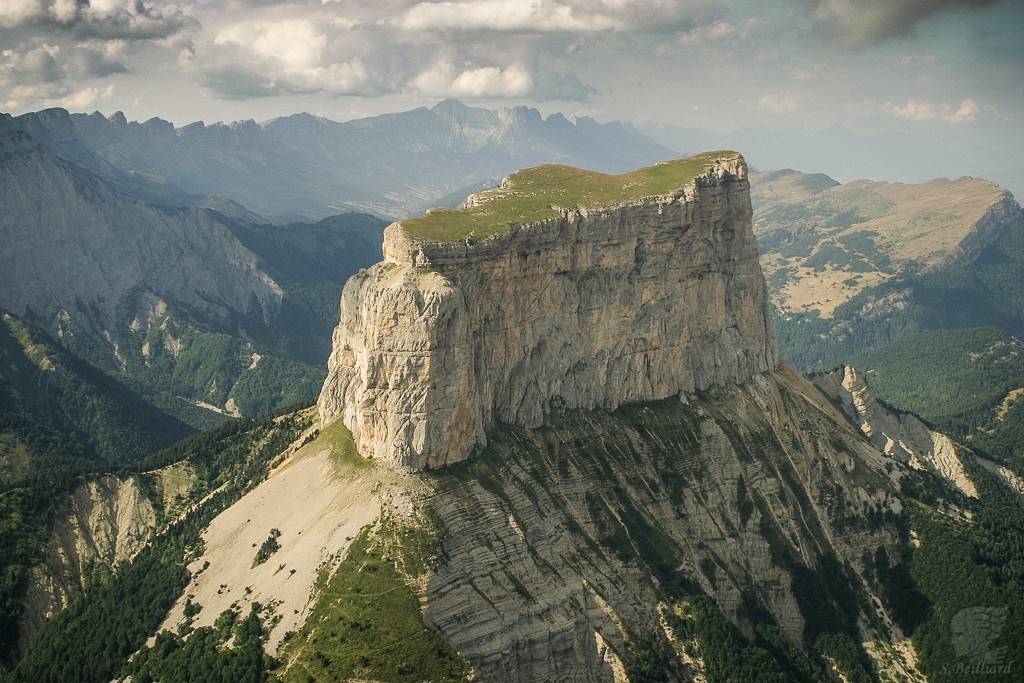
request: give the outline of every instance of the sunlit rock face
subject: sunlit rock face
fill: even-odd
[[[505,233],[477,241],[428,242],[411,238],[398,221],[385,231],[384,261],[352,278],[344,288],[329,370],[319,404],[325,423],[341,417],[352,431],[361,454],[417,471],[463,460],[485,442],[485,431],[497,422],[537,427],[553,407],[613,409],[624,403],[659,399],[723,384],[738,383],[777,367],[779,360],[752,228],[746,164],[740,155],[727,152],[673,192],[607,206],[560,209],[554,218],[517,226]]]

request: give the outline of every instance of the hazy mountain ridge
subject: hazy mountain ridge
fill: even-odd
[[[303,113],[259,123],[251,121],[206,125],[200,121],[178,128],[161,119],[129,123],[123,115],[70,114],[57,109],[15,117],[12,122],[105,178],[136,177],[167,191],[169,201],[178,187],[184,196],[221,195],[273,220],[320,219],[328,215],[354,210],[395,217],[417,213],[445,195],[480,182],[500,178],[521,167],[544,163],[563,163],[615,173],[674,157],[673,153],[623,123],[600,124],[586,117],[570,121],[558,113],[544,119],[537,110],[519,107],[494,111],[468,107],[455,100],[447,100],[433,107],[340,123]]]
[[[298,224],[278,228],[244,222],[259,217],[227,201],[208,202],[234,217],[207,208],[155,206],[125,196],[115,185],[57,154],[6,119],[0,122],[0,193],[4,207],[0,227],[8,246],[0,257],[0,306],[48,330],[56,340],[193,425],[210,424],[200,404],[227,414],[253,414],[315,395],[329,348],[328,338],[341,285],[350,273],[379,259],[382,221],[369,216],[335,217],[316,225]]]
[[[277,284],[257,267],[255,255],[243,247],[214,215],[201,210],[157,208],[124,198],[116,188],[89,172],[56,156],[50,149],[19,130],[1,132],[3,212],[0,227],[9,243],[2,256],[2,305],[20,315],[31,309],[35,317],[55,329],[61,318],[97,336],[121,323],[120,316],[131,316],[150,296],[188,305],[198,316],[224,322],[234,315],[270,316],[279,305],[283,294]]]

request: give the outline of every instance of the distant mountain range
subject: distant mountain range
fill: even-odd
[[[273,221],[318,220],[332,214],[357,211],[392,217],[417,214],[452,194],[463,197],[483,181],[495,181],[523,167],[546,163],[561,163],[606,172],[622,172],[678,155],[620,121],[602,124],[584,116],[570,120],[557,113],[544,118],[537,110],[521,106],[497,110],[469,107],[456,100],[445,100],[436,106],[341,123],[303,113],[260,123],[250,121],[208,125],[200,121],[179,128],[157,117],[142,123],[128,122],[123,114],[71,114],[59,108],[17,116],[9,121],[67,159],[118,186],[125,194],[145,201],[175,205],[192,204],[208,194],[227,198]]]
[[[804,370],[825,368],[920,331],[985,326],[995,326],[1017,335],[1024,333],[1024,301],[1018,284],[1024,280],[1024,212],[1008,191],[989,180],[963,178],[953,181],[938,179],[919,184],[858,181],[840,184],[826,176],[786,170],[752,175],[752,199],[762,264],[778,315],[782,356]]]
[[[862,179],[919,183],[938,177],[959,178],[965,176],[983,177],[997,182],[1020,198],[1024,193],[1024,167],[1019,152],[1009,143],[996,148],[967,128],[961,128],[956,136],[946,136],[925,132],[910,124],[896,133],[859,134],[837,124],[820,130],[772,130],[762,126],[742,129],[726,133],[677,126],[644,124],[638,126],[639,130],[663,145],[680,153],[726,148],[741,151],[752,167],[765,171],[792,167],[807,172],[821,172],[844,182]],[[980,157],[987,159],[983,167],[967,162]]]
[[[383,220],[360,213],[315,222],[270,226],[256,221],[258,217],[226,199],[206,198],[187,206],[152,205],[131,197],[142,187],[152,187],[106,168],[102,176],[74,161],[86,156],[82,149],[64,158],[7,119],[0,119],[0,233],[6,246],[0,254],[0,308],[35,326],[78,356],[127,384],[164,410],[197,427],[232,414],[251,415],[315,396],[321,383],[342,284],[355,270],[379,260]],[[132,451],[137,457],[153,449],[140,447]]]

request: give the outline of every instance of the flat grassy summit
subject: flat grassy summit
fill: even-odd
[[[501,187],[474,195],[469,207],[460,209],[431,209],[421,217],[401,221],[400,225],[407,236],[415,240],[438,242],[450,242],[467,239],[477,240],[508,232],[513,226],[531,223],[558,216],[560,209],[607,206],[636,200],[644,197],[671,193],[686,185],[717,160],[738,156],[736,152],[720,150],[665,162],[618,175],[612,175],[560,165],[543,165],[519,171],[505,179]]]

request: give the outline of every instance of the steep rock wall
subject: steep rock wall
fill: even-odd
[[[341,417],[352,432],[360,453],[404,468],[423,469],[460,461],[485,442],[485,430],[498,422],[537,427],[555,401],[566,408],[613,409],[623,403],[659,399],[723,384],[737,383],[778,366],[777,348],[752,229],[746,164],[740,155],[728,153],[674,192],[606,207],[561,209],[555,218],[515,227],[507,233],[479,241],[427,242],[411,239],[398,222],[385,230],[384,261],[352,278],[343,290],[340,321],[319,406],[325,423]]]
[[[0,127],[0,231],[5,245],[0,254],[0,304],[18,315],[35,319],[58,333],[69,321],[74,330],[91,330],[96,336],[115,331],[128,311],[149,309],[150,300],[186,307],[193,315],[227,323],[242,313],[260,318],[278,309],[284,294],[279,286],[261,267],[257,255],[244,246],[213,213],[193,208],[181,209],[157,208],[126,199],[112,185],[62,159],[24,133]]]

